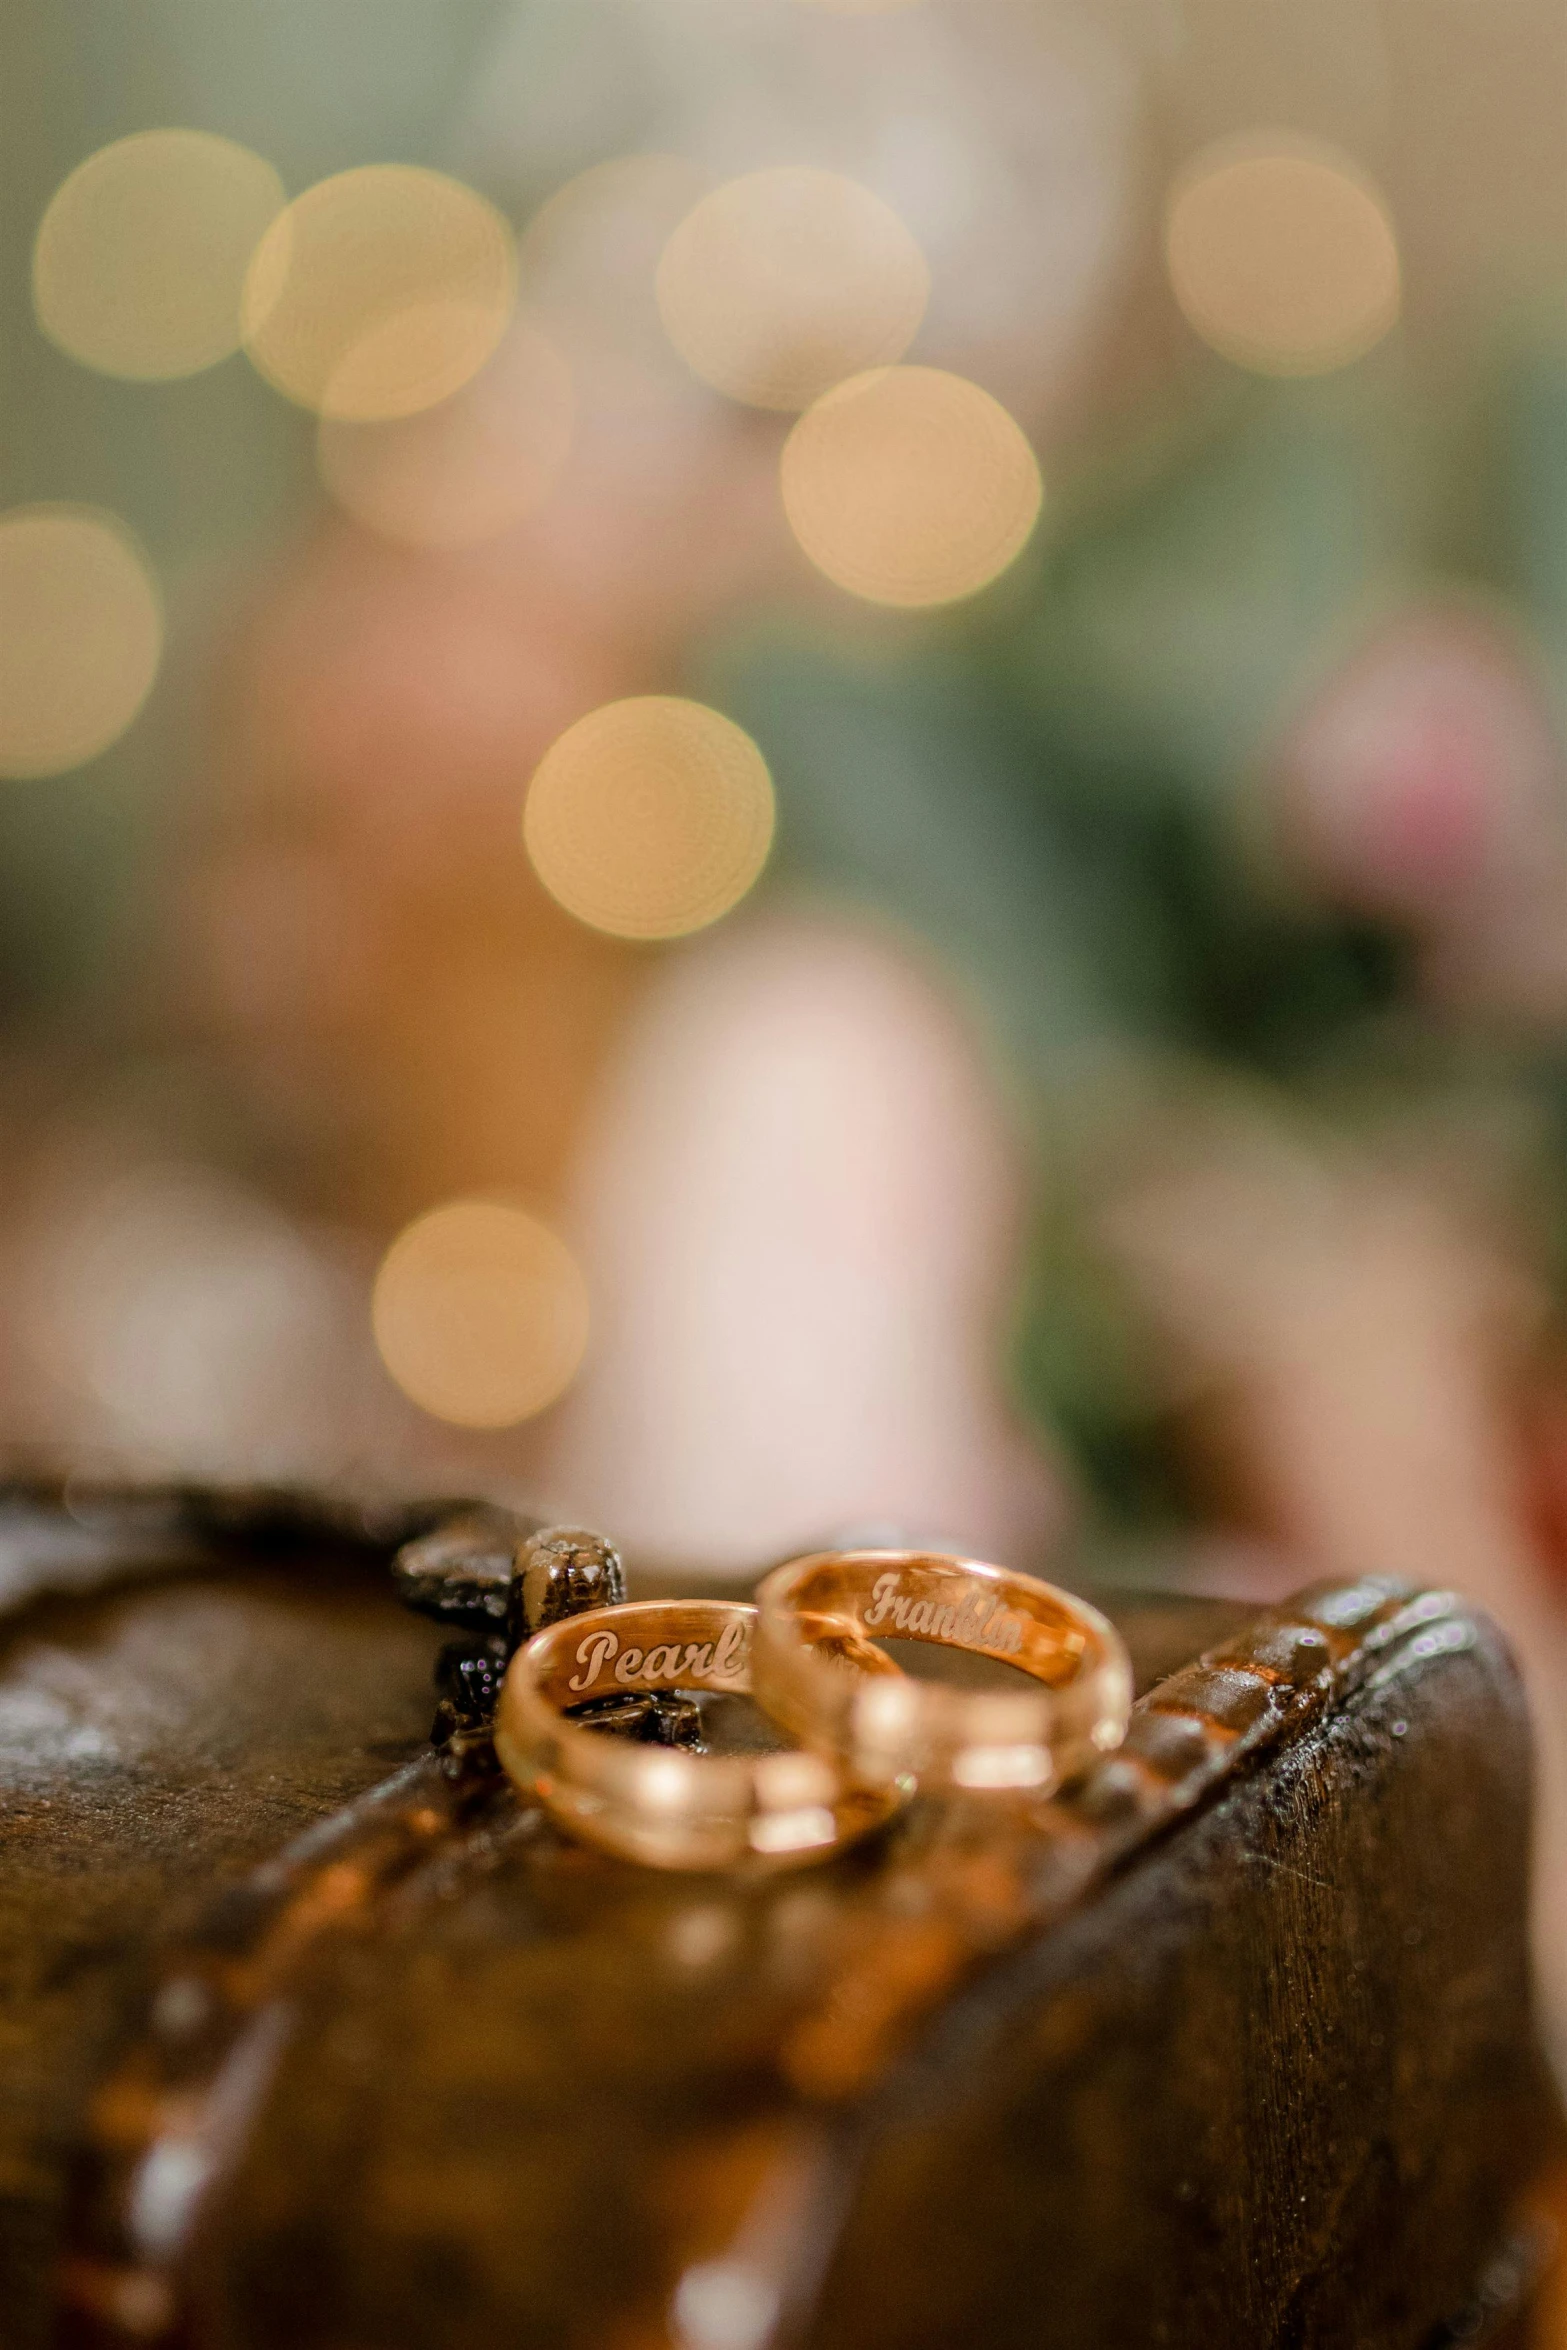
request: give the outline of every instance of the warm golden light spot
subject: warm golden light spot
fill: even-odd
[[[477,373],[501,341],[512,309],[516,260],[510,228],[498,211],[474,191],[436,171],[382,164],[343,172],[306,190],[277,217],[257,248],[245,282],[242,311],[245,344],[257,368],[286,396],[331,417],[369,421],[408,416],[448,398]]]
[[[659,262],[656,293],[667,333],[695,373],[719,390],[753,405],[786,410],[803,408],[843,377],[901,356],[917,331],[930,291],[924,255],[896,213],[869,190],[835,172],[788,166],[754,173],[717,188],[697,204],[672,234]]]
[[[372,1299],[373,1332],[384,1364],[405,1395],[431,1415],[459,1426],[486,1428],[508,1426],[540,1412],[562,1394],[578,1370],[588,1338],[588,1304],[585,1283],[571,1252],[548,1226],[521,1208],[492,1201],[462,1200],[434,1209],[407,1226],[389,1248],[376,1277]]]
[[[787,517],[804,552],[833,582],[872,602],[903,607],[932,606],[968,596],[992,581],[1017,557],[1035,526],[1043,495],[1035,453],[1015,421],[994,398],[964,378],[926,367],[896,367],[868,372],[831,391],[799,420],[784,446],[780,483]]]
[[[114,516],[85,508],[37,506],[0,514],[0,775],[19,778],[58,774],[106,750],[133,722],[156,677],[163,641],[162,601],[140,553]]]
[[[532,321],[517,321],[496,354],[473,380],[449,400],[409,418],[369,424],[323,417],[317,439],[322,479],[339,504],[365,526],[395,541],[432,548],[465,546],[499,535],[537,508],[552,487],[569,453],[574,418],[571,373],[553,341]]]
[[[1168,266],[1175,297],[1193,329],[1225,357],[1257,372],[1283,376],[1324,373],[1363,355],[1394,325],[1400,305],[1400,267],[1395,233],[1380,192],[1350,159],[1332,149],[1282,133],[1221,142],[1202,151],[1180,174],[1171,191],[1165,224]]]
[[[140,380],[167,380],[199,372],[231,354],[240,345],[240,293],[255,245],[285,204],[283,185],[267,161],[227,139],[191,129],[163,129],[127,136],[89,157],[62,183],[43,216],[33,254],[33,301],[42,330],[72,357],[106,374]]]
[[[617,936],[645,939],[670,938],[704,927],[731,909],[752,885],[765,863],[773,832],[774,804],[770,776],[760,750],[740,727],[705,705],[674,697],[638,697],[607,704],[571,726],[552,745],[533,776],[524,812],[524,837],[530,858],[545,887],[578,919]]]

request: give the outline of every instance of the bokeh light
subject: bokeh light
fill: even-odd
[[[258,369],[286,396],[325,415],[367,421],[408,416],[448,398],[476,374],[497,347],[508,324],[515,288],[515,250],[509,226],[499,212],[475,191],[440,173],[410,166],[376,165],[343,172],[308,189],[277,216],[256,249],[245,282],[242,309],[245,346]]]
[[[1332,148],[1282,134],[1260,134],[1207,147],[1187,165],[1172,187],[1165,221],[1168,266],[1175,297],[1192,329],[1225,357],[1254,371],[1281,376],[1325,373],[1363,355],[1394,325],[1400,306],[1400,266],[1395,232],[1380,192],[1350,159]]]
[[[717,920],[741,899],[762,870],[772,839],[775,806],[767,764],[750,736],[723,715],[690,699],[639,696],[605,705],[571,726],[552,745],[533,776],[524,813],[524,840],[538,876],[556,899],[585,923],[623,938],[656,939],[683,935]]]
[[[121,1129],[93,1138],[78,1160],[68,1153],[51,1166],[16,1303],[41,1392],[56,1384],[73,1399],[93,1440],[205,1476],[340,1474],[362,1388],[362,1285],[345,1262],[247,1185],[188,1160],[140,1159],[130,1134]]]
[[[564,338],[570,353],[612,359],[618,374],[629,367],[675,369],[655,298],[656,270],[669,236],[711,184],[710,175],[690,159],[670,154],[646,153],[614,158],[585,170],[564,183],[528,221],[519,241],[519,265],[525,300],[545,315],[552,332]]]
[[[863,374],[829,392],[796,423],[782,452],[781,485],[786,515],[803,551],[833,582],[874,603],[905,607],[937,606],[972,594],[999,576],[1022,550],[1034,528],[1043,498],[1039,466],[1026,436],[999,402],[963,377],[924,367],[892,367]]]
[[[34,305],[42,330],[72,357],[103,373],[138,380],[168,380],[198,372],[224,359],[239,347],[241,290],[255,246],[285,204],[284,188],[270,163],[242,146],[204,131],[178,128],[147,131],[119,140],[88,157],[60,186],[42,218],[33,253]]]
[[[531,320],[517,320],[492,360],[452,398],[411,417],[368,423],[324,416],[317,435],[321,477],[339,505],[370,529],[394,541],[431,548],[469,546],[499,535],[533,511],[550,491],[569,453],[574,418],[571,370],[553,339]]]
[[[498,1201],[457,1200],[423,1214],[403,1230],[383,1258],[373,1289],[372,1318],[376,1342],[387,1371],[410,1399],[435,1417],[465,1427],[492,1428],[515,1424],[543,1410],[563,1393],[578,1370],[588,1339],[587,1289],[575,1259],[557,1234],[530,1212]]]
[[[0,775],[21,778],[60,773],[101,753],[129,727],[143,704],[158,670],[163,640],[162,602],[142,555],[116,517],[94,509],[37,505],[0,515]]]
[[[846,376],[901,357],[918,329],[929,295],[929,274],[919,246],[896,213],[868,189],[836,172],[784,166],[731,180],[698,202],[669,238],[656,273],[659,307],[670,339],[698,377],[738,400],[766,408],[800,410]]]

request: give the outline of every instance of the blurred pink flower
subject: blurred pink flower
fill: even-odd
[[[1428,999],[1457,1012],[1536,1027],[1558,1025],[1567,1015],[1567,809],[1560,754],[1542,688],[1502,620],[1470,611],[1424,609],[1390,622],[1326,681],[1285,739],[1277,764],[1286,850],[1315,887],[1343,905],[1410,929],[1420,944],[1420,983]]]

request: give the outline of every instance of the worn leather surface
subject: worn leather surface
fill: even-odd
[[[430,1855],[345,1931],[316,1936],[282,1974],[284,2027],[182,2284],[181,2338],[202,2350],[531,2350],[532,2344],[746,2350],[772,2325],[827,2350],[952,2344],[1268,2344],[1416,2350],[1462,2311],[1550,2121],[1529,2030],[1523,1935],[1528,1745],[1515,1678],[1488,1628],[1462,1618],[1449,1645],[1410,1643],[1057,1913],[1020,1897],[1030,1829],[982,1807],[916,1806],[891,1837],[830,1867],[755,1883],[647,1874],[572,1847],[499,1786],[447,1818],[432,1775]],[[135,2039],[151,1950],[210,1913],[212,1896],[422,1749],[435,1633],[397,1610],[370,1569],[322,1563],[195,1572],[102,1599],[44,1603],[13,1628],[0,1676],[5,1862],[0,1874],[0,2305],[6,2350],[52,2338],[50,2278],[68,2168],[103,2137],[117,2051]],[[1233,1605],[1155,1600],[1122,1611],[1148,1685],[1236,1626]],[[121,2341],[76,2315],[72,2340]]]
[[[1519,1921],[1527,1863],[1521,1798],[1528,1748],[1515,1682],[1495,1637],[1484,1631],[1471,1648],[1414,1660],[1256,1771],[1051,1937],[1004,1964],[956,2005],[890,2103],[822,2299],[821,2350],[882,2350],[971,2339],[1000,2344],[1332,2345],[1364,2350],[1427,2342],[1465,2307],[1488,2241],[1498,2242],[1544,2116],[1526,2023],[1530,1993]],[[878,2292],[856,2292],[853,2279],[880,2258]],[[883,2247],[917,2242],[917,2260],[886,2263]],[[1026,2277],[1042,2287],[1025,2313],[1017,2289]]]
[[[326,1557],[305,1569],[235,1566],[138,1583],[99,1598],[43,1600],[6,1627],[0,1679],[0,2343],[17,2350],[41,2340],[63,2165],[91,2079],[138,1988],[149,1943],[202,1901],[420,1748],[429,1726],[431,1665],[440,1634],[389,1603],[380,1575]]]

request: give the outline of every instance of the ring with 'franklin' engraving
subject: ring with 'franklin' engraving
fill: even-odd
[[[760,1586],[752,1673],[757,1700],[793,1736],[838,1758],[857,1782],[897,1790],[945,1788],[1051,1791],[1123,1739],[1130,1712],[1133,1681],[1124,1645],[1110,1623],[1087,1602],[1040,1580],[976,1560],[932,1551],[855,1550],[813,1553],[776,1569]],[[901,1675],[895,1680],[873,1672],[879,1638],[928,1641],[1017,1667],[1006,1688],[962,1689]]]

